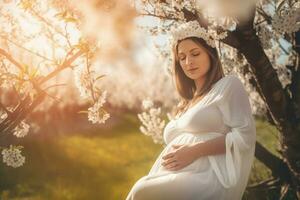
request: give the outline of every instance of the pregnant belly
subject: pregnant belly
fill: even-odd
[[[170,152],[174,151],[173,144],[191,144],[199,142],[203,142],[205,141],[216,137],[222,135],[221,133],[215,133],[203,134],[199,135],[188,133],[182,133],[175,138],[168,144],[167,145],[161,153],[154,164],[149,173],[148,176],[152,178],[159,176],[168,175],[168,174],[187,173],[198,173],[206,171],[210,169],[211,168],[210,163],[207,156],[204,156],[197,159],[190,164],[179,170],[174,171],[172,170],[168,170],[161,164],[164,160],[163,161],[162,157]]]

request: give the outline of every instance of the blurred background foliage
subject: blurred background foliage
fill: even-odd
[[[163,146],[159,144],[154,144],[150,137],[146,137],[138,131],[139,125],[139,121],[135,113],[131,113],[125,114],[121,112],[115,114],[108,120],[106,125],[91,126],[85,117],[79,116],[71,121],[59,121],[46,125],[36,133],[30,134],[20,142],[26,149],[25,154],[27,161],[23,167],[15,169],[0,164],[0,177],[1,199],[12,199],[16,200],[27,199],[33,200],[46,199],[104,199],[109,200],[124,199],[132,186],[138,179],[148,173],[156,158],[162,150]],[[256,118],[257,133],[258,141],[260,141],[275,154],[279,155],[276,150],[278,143],[278,137],[276,129],[264,121],[264,119]],[[250,184],[262,181],[270,177],[270,171],[259,161],[255,160],[249,183]],[[251,197],[247,190],[244,195],[244,199],[258,199],[263,196],[270,199],[277,199],[270,192],[267,194],[263,192],[255,194],[251,193]],[[55,129],[53,124],[57,124]],[[60,127],[59,131],[55,130]]]

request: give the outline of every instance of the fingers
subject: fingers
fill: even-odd
[[[163,166],[166,166],[174,162],[176,162],[176,160],[174,159],[170,159],[162,163]]]
[[[176,151],[172,151],[174,152],[171,152],[163,156],[162,159],[163,159],[166,161],[162,162],[162,164],[166,169],[171,170],[176,170],[180,168],[180,165],[176,158]],[[183,145],[172,145],[176,150],[178,148]]]
[[[175,153],[173,151],[172,153],[167,154],[161,158],[165,159],[168,159],[174,157]]]
[[[169,168],[167,169],[171,171],[176,171],[180,169],[181,169],[179,165],[176,165],[176,166]]]
[[[170,164],[170,165],[166,167],[166,169],[171,171],[175,170],[179,170],[180,168],[180,167],[179,163],[174,163]]]
[[[164,163],[162,164],[165,168],[169,170],[176,169],[179,165],[180,164],[174,161],[176,160],[173,160],[167,163]]]

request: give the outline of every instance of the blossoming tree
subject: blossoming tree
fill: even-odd
[[[71,71],[74,75],[75,84],[79,90],[80,96],[87,101],[89,101],[91,106],[85,112],[92,123],[104,123],[111,115],[102,107],[106,100],[107,92],[99,83],[105,75],[101,74],[97,70],[101,53],[105,46],[106,59],[113,54],[118,56],[122,61],[121,51],[130,51],[127,45],[131,39],[130,30],[126,34],[118,32],[124,28],[131,27],[135,12],[125,1],[90,1],[86,2],[65,0],[61,1],[12,0],[1,1],[0,10],[0,91],[1,98],[0,105],[0,125],[1,145],[3,162],[12,167],[18,167],[24,165],[25,157],[21,155],[21,146],[7,145],[6,140],[10,137],[25,137],[29,131],[30,127],[25,118],[47,99],[57,101],[57,97],[53,94],[52,89],[62,87],[64,83],[57,83],[55,79],[60,76],[66,76]],[[122,18],[124,23],[117,23]],[[99,27],[98,31],[95,27]],[[108,44],[104,43],[108,40]]]

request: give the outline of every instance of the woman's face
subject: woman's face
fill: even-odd
[[[204,78],[210,67],[210,59],[208,54],[204,49],[204,48],[190,39],[188,39],[181,41],[178,45],[178,57],[180,65],[182,68],[187,77],[188,77],[193,80],[198,79]]]

